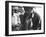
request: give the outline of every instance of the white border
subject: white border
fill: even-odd
[[[45,21],[43,19],[44,16],[43,16],[43,5],[41,5],[39,4],[37,5],[37,4],[25,4],[25,3],[9,3],[9,35],[11,35],[11,34],[42,33],[44,31],[44,23],[43,22]],[[11,28],[13,27],[11,26],[12,24],[11,24],[11,10],[13,10],[11,9],[11,6],[34,6],[34,7],[41,7],[42,9],[41,9],[41,12],[40,12],[42,16],[41,17],[42,18],[42,26],[41,27],[42,29],[41,30],[29,30],[29,31],[12,31],[12,29]],[[42,12],[42,13],[41,12]]]

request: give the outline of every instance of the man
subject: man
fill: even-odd
[[[34,10],[33,12],[33,7],[26,7],[24,8],[25,10],[24,18],[23,23],[24,21],[22,28],[22,30],[38,30],[36,29],[40,30],[41,28],[41,21],[39,16]],[[40,24],[39,22],[40,20]]]
[[[23,16],[22,15],[24,15],[25,11],[24,11],[24,8],[20,6],[13,7],[13,17],[12,17],[12,25],[13,25],[13,30],[16,30],[17,31],[21,29],[22,21],[21,19],[23,19]],[[22,17],[21,16],[22,16]],[[21,19],[20,18],[21,18]]]
[[[31,19],[32,15],[30,12],[33,8],[28,7],[24,7],[25,12],[23,17],[24,19],[23,18],[22,30],[28,30],[29,28],[29,24],[30,26],[31,22],[29,18],[29,15]]]

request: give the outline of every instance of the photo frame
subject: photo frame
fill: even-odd
[[[33,34],[45,34],[45,3],[37,3],[37,2],[22,2],[22,1],[5,1],[5,34],[6,36],[16,36],[16,35],[18,36],[18,35],[33,35]],[[20,19],[19,22],[17,20],[19,15],[20,16]],[[28,24],[29,22],[30,21],[30,25]],[[20,14],[19,12],[21,12]],[[31,28],[30,26],[32,26]],[[22,12],[24,12],[22,13]],[[30,12],[32,12],[30,13]],[[27,15],[26,14],[27,13]],[[29,19],[31,19],[29,20]],[[28,20],[26,21],[26,20]],[[23,23],[23,22],[25,22]],[[33,14],[34,14],[34,15]],[[21,15],[21,16],[20,15]],[[22,17],[21,17],[22,16]],[[30,17],[29,17],[30,16]],[[17,19],[16,18],[17,18]],[[21,20],[21,21],[20,20]],[[24,21],[23,21],[24,20]],[[31,20],[31,21],[30,21]],[[40,23],[39,23],[40,22]],[[21,25],[20,24],[21,24]],[[18,26],[19,25],[19,26]]]

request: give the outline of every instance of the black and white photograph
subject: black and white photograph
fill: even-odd
[[[12,15],[11,19],[13,20],[11,20],[12,24],[12,31],[16,31],[25,30],[41,30],[41,18],[39,14],[36,14],[38,13],[33,10],[37,8],[33,7],[29,7],[25,6],[26,7],[16,6],[12,6]],[[39,9],[39,8],[38,7],[38,9]]]
[[[45,14],[44,9],[44,3],[39,3],[27,2],[13,2],[15,1],[11,2],[12,1],[8,2],[6,0],[6,7],[7,11],[6,9],[7,14],[6,12],[7,16],[6,21],[7,19],[6,23],[7,21],[7,26],[9,27],[5,28],[8,30],[5,32],[8,32],[8,34],[6,33],[8,35],[14,35],[18,34],[16,35],[21,34],[33,34],[37,33],[35,34],[39,33],[37,34],[44,33],[44,26],[45,28],[44,20],[45,22],[44,17],[45,19],[44,12]]]

